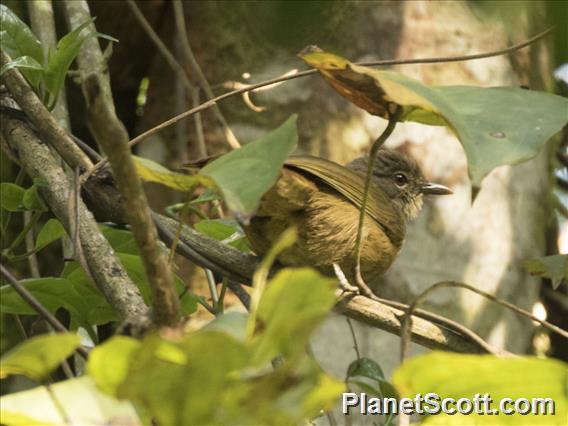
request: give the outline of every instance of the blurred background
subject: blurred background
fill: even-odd
[[[195,57],[215,95],[306,67],[295,55],[306,45],[314,44],[355,61],[461,55],[496,50],[526,39],[554,24],[558,26],[553,36],[515,54],[467,62],[394,66],[395,70],[430,85],[519,86],[567,95],[566,72],[553,72],[567,62],[568,8],[564,2],[422,2],[273,1],[269,2],[189,1],[184,3],[186,32]],[[407,302],[438,280],[461,280],[535,313],[563,327],[568,327],[566,282],[554,293],[549,281],[529,276],[521,264],[524,260],[568,251],[568,224],[559,211],[566,210],[566,172],[556,158],[568,155],[567,131],[549,142],[537,158],[517,166],[501,166],[484,179],[480,194],[472,205],[465,154],[456,138],[444,128],[407,124],[399,125],[387,145],[417,159],[428,178],[453,188],[454,196],[427,201],[424,212],[410,225],[403,252],[375,291],[382,296]],[[290,81],[249,95],[249,99],[233,97],[219,104],[227,124],[241,143],[249,142],[282,123],[290,115],[297,112],[300,140],[298,151],[345,163],[366,152],[385,125],[384,120],[370,115],[341,98],[317,75]],[[119,116],[133,137],[206,99],[205,93],[189,89],[168,64],[126,1],[92,1],[88,2],[98,30],[120,40],[108,51],[112,89]],[[452,289],[434,294],[425,307],[461,321],[494,344],[517,353],[546,354],[568,361],[568,348],[529,322],[473,294]],[[198,143],[196,120],[188,119],[153,136],[138,146],[137,153],[175,169],[188,160],[200,159],[205,153]],[[326,370],[337,377],[343,377],[347,366],[354,358],[353,344],[345,318],[331,315],[313,340],[313,352]],[[189,72],[191,84],[198,87],[198,77],[184,58],[180,32],[176,28],[172,3],[165,0],[147,0],[134,2],[159,37]],[[362,353],[380,362],[388,376],[399,360],[399,338],[358,324],[355,330]],[[77,85],[69,78],[66,88],[72,132],[93,145],[85,121],[84,101]],[[200,115],[207,155],[227,152],[226,131],[210,109]],[[203,272],[179,258],[179,274],[195,292],[207,294]],[[180,200],[179,195],[149,184],[147,188],[152,206],[159,209]],[[42,274],[58,274],[62,264],[60,249],[56,249],[39,264]],[[29,23],[26,1],[2,1]],[[64,15],[55,1],[55,16],[59,34],[67,32]],[[13,181],[14,168],[2,158],[2,181]],[[191,321],[210,320],[204,312]]]

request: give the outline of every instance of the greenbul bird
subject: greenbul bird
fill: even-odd
[[[326,274],[333,274],[333,264],[340,266],[349,281],[354,285],[355,246],[368,157],[358,158],[344,167],[331,161],[309,156],[290,157],[286,163],[276,184],[263,196],[256,214],[244,228],[253,249],[259,255],[265,254],[285,229],[294,226],[298,229],[298,238],[294,245],[282,252],[277,259],[285,266],[311,266]],[[405,237],[406,223],[417,215],[422,207],[424,195],[452,194],[451,190],[445,186],[428,182],[415,161],[395,151],[380,148],[375,162],[366,210],[361,250],[361,272],[363,278],[368,284],[385,272],[399,253]]]

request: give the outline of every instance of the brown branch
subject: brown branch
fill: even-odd
[[[355,296],[338,291],[338,301],[335,307],[336,312],[371,326],[399,336],[401,335],[402,321],[405,312],[383,304],[375,300],[359,295]],[[463,353],[488,353],[483,347],[456,333],[417,316],[413,316],[412,320],[411,335],[412,341],[431,349],[442,350]]]
[[[121,320],[140,321],[148,314],[148,310],[138,289],[129,278],[124,268],[116,256],[111,246],[101,233],[95,220],[82,201],[79,202],[79,235],[85,257],[96,284],[110,304],[116,311]],[[18,160],[25,171],[30,177],[44,183],[37,188],[53,213],[63,225],[68,235],[72,235],[72,220],[68,206],[68,199],[73,196],[72,184],[46,145],[41,142],[30,128],[19,120],[2,113],[2,125],[3,138],[7,143],[18,155]]]
[[[135,239],[140,249],[146,272],[153,294],[152,302],[154,322],[159,326],[177,326],[180,318],[179,303],[178,297],[174,286],[173,275],[165,253],[160,245],[156,229],[152,221],[149,206],[128,145],[128,136],[126,130],[114,113],[114,108],[109,107],[112,101],[103,94],[100,79],[97,74],[91,74],[83,83],[86,96],[89,126],[94,137],[107,154],[119,189],[124,200],[125,216],[130,225]]]
[[[156,229],[153,223],[146,197],[128,146],[128,133],[116,115],[106,72],[106,63],[98,43],[84,43],[78,59],[79,67],[82,77],[82,89],[87,103],[88,121],[91,131],[97,142],[108,156],[117,185],[124,200],[124,209],[126,220],[130,225],[136,242],[140,249],[147,277],[152,290],[152,312],[155,324],[159,326],[178,326],[180,317],[180,304],[174,285],[174,277],[165,253],[161,248]],[[86,1],[65,1],[67,14],[72,30],[81,23],[91,19]]]
[[[81,151],[62,127],[58,124],[56,120],[43,104],[17,69],[13,68],[5,72],[2,77],[8,89],[18,104],[27,115],[34,125],[47,142],[53,146],[69,166],[73,167],[78,166],[85,170],[93,169],[93,165],[88,156]],[[0,65],[3,66],[9,62],[10,58],[3,50],[1,53]]]

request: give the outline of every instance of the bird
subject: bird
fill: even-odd
[[[252,248],[257,255],[264,256],[286,229],[296,226],[297,238],[294,244],[281,252],[276,260],[283,266],[310,266],[327,275],[334,275],[334,264],[339,266],[350,283],[355,283],[355,249],[365,177],[369,160],[368,156],[359,157],[345,166],[321,158],[309,156],[292,156],[286,161],[277,182],[263,195],[256,213],[243,228]],[[427,181],[415,160],[394,150],[382,148],[378,150],[373,170],[363,230],[360,262],[362,279],[371,284],[389,268],[400,252],[404,241],[407,223],[417,216],[422,207],[424,195],[443,195],[453,193],[447,186]]]

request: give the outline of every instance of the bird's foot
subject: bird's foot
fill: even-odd
[[[350,284],[347,279],[342,269],[338,264],[334,263],[333,266],[335,274],[339,281],[339,287],[342,289],[343,293],[349,293],[360,294],[359,288]]]

